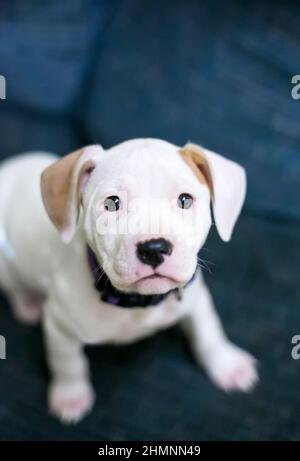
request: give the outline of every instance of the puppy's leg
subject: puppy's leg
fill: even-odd
[[[0,228],[0,281],[1,289],[5,292],[11,303],[13,313],[18,320],[28,325],[34,325],[38,323],[41,317],[42,307],[44,299],[41,295],[29,292],[29,290],[23,286],[10,262],[1,252],[3,243]]]
[[[247,391],[251,390],[257,381],[258,377],[255,366],[255,359],[248,353],[231,343],[226,336],[216,312],[212,298],[203,280],[199,283],[197,279],[196,284],[196,288],[193,293],[194,305],[189,313],[183,320],[183,326],[191,342],[191,345],[196,358],[204,367],[214,383],[223,390],[228,391],[238,390],[243,391]]]
[[[44,321],[45,340],[46,344],[48,362],[51,375],[51,382],[48,395],[50,411],[60,419],[63,423],[75,423],[85,416],[85,414],[91,410],[95,399],[94,394],[89,378],[88,364],[83,352],[81,342],[66,329],[46,314]]]

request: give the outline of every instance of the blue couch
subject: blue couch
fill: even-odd
[[[100,143],[107,147],[131,137],[159,137],[182,145],[188,140],[200,143],[243,164],[248,172],[248,194],[245,209],[230,243],[222,244],[212,230],[207,246],[206,259],[211,260],[211,274],[205,274],[230,337],[256,355],[260,364],[261,383],[253,394],[227,396],[215,389],[194,362],[180,330],[176,327],[133,345],[121,348],[105,347],[88,349],[99,400],[95,409],[78,427],[64,427],[48,416],[46,404],[47,373],[40,328],[27,329],[15,322],[3,297],[0,308],[0,333],[7,337],[7,361],[0,361],[0,439],[47,440],[113,440],[152,439],[259,440],[300,439],[300,426],[298,419],[300,364],[291,358],[291,337],[300,332],[300,223],[300,102],[291,97],[291,77],[300,73],[300,5],[292,1],[251,1],[179,0],[154,2],[150,0],[54,0],[38,4],[33,0],[22,3],[12,0],[2,5],[0,21],[0,73],[7,79],[7,99],[0,102],[0,156],[6,158],[24,150],[39,149],[53,151],[63,155],[87,143]]]

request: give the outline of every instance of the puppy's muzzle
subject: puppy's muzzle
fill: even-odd
[[[152,266],[154,270],[158,266],[163,263],[165,256],[171,255],[173,248],[172,243],[167,240],[163,238],[153,239],[143,242],[139,242],[137,245],[137,256],[140,261],[145,264]]]

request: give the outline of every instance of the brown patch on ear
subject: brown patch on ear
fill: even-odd
[[[201,183],[206,184],[210,192],[211,198],[214,199],[214,192],[213,181],[210,169],[204,153],[199,146],[191,143],[187,143],[179,152],[184,161],[187,163]]]
[[[76,178],[75,173],[76,165],[84,151],[84,147],[60,159],[45,169],[41,176],[41,186],[42,198],[47,212],[51,220],[61,233],[65,231],[72,223],[76,223],[78,216],[80,203],[81,193],[80,189],[82,180],[85,174],[93,168],[94,163],[90,160],[83,164]]]

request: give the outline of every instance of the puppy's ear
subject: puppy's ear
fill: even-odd
[[[245,199],[246,189],[246,174],[244,168],[236,163],[225,158],[213,152],[194,144],[189,143],[181,149],[180,153],[183,158],[190,166],[200,180],[206,182],[211,194],[214,217],[217,229],[220,236],[224,241],[229,241],[231,237],[233,229],[240,212]]]
[[[75,232],[79,214],[81,195],[95,166],[95,159],[103,150],[101,146],[86,146],[58,160],[44,170],[41,176],[41,192],[44,205],[50,219],[59,231],[64,242],[69,243],[72,239]]]

